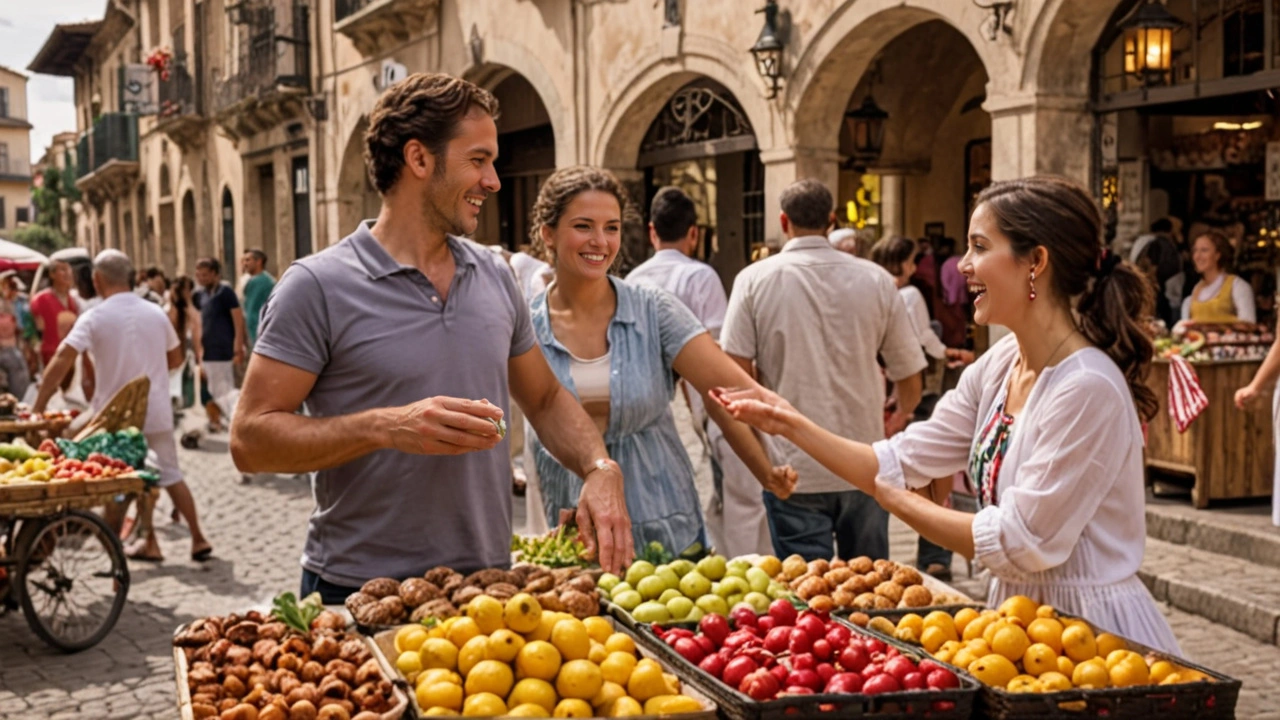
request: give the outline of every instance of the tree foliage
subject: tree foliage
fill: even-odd
[[[58,250],[72,246],[72,242],[57,228],[39,224],[30,224],[14,231],[12,237],[13,241],[46,255],[50,255]]]

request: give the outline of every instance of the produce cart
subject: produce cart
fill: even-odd
[[[103,519],[90,510],[123,495],[141,493],[145,481],[135,476],[123,476],[99,481],[35,483],[0,486],[0,610],[16,610],[19,606],[33,632],[49,645],[65,652],[76,652],[96,645],[110,632],[119,617],[127,597],[130,578],[124,551],[119,539]]]

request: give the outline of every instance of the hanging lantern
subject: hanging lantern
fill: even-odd
[[[776,0],[768,0],[764,8],[755,11],[765,13],[765,22],[756,42],[749,51],[753,54],[757,71],[769,88],[767,97],[771,99],[776,96],[779,88],[781,76],[782,57],[784,45],[778,35],[777,24],[778,6]]]
[[[883,148],[885,123],[890,115],[877,105],[869,92],[860,107],[845,113],[845,123],[853,139],[854,157],[863,162],[873,162],[879,158]]]
[[[1120,24],[1123,35],[1124,59],[1125,72],[1139,78],[1147,86],[1167,84],[1172,66],[1172,34],[1186,25],[1170,12],[1157,0],[1148,0]]]

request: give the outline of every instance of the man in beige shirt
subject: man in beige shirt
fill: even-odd
[[[926,360],[891,276],[879,266],[835,249],[823,235],[834,219],[832,194],[820,181],[805,179],[782,191],[780,223],[788,240],[781,252],[746,268],[735,280],[721,337],[722,347],[765,386],[782,395],[805,415],[842,436],[867,443],[885,438],[885,376],[897,384],[897,410],[889,422],[891,428],[903,427],[919,401]],[[798,553],[808,560],[833,557],[833,535],[841,557],[888,558],[888,515],[873,499],[858,491],[783,438],[773,438],[774,464],[791,464],[800,476],[795,493],[785,502],[766,492],[764,498],[775,551],[779,558]],[[886,364],[883,375],[877,357]]]

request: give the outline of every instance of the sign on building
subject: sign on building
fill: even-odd
[[[393,84],[407,77],[407,70],[406,65],[387,59],[382,62],[378,85],[378,90],[384,90]]]
[[[144,115],[157,114],[158,108],[156,74],[150,66],[145,64],[129,64],[120,68],[119,78],[120,96],[120,106],[123,112]]]

